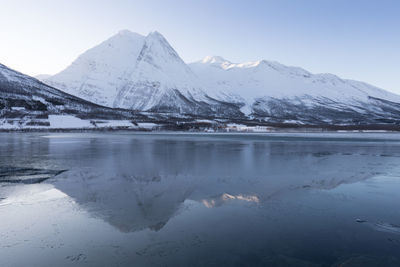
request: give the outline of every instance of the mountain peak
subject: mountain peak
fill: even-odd
[[[196,77],[165,38],[159,32],[154,31],[145,36],[126,30],[122,30],[110,38],[80,55],[68,68],[45,80],[51,85],[83,98],[99,104],[111,107],[115,106],[129,108],[150,107],[165,94],[173,94],[173,89],[180,88],[185,88],[184,94],[190,91],[185,97],[189,98],[197,93],[197,86]],[[141,99],[144,95],[148,96],[145,100]],[[155,94],[157,99],[149,97]]]
[[[132,34],[133,32],[127,29],[122,29],[124,30],[120,30],[118,33],[118,34],[123,35]]]
[[[153,31],[149,33],[148,36],[152,36],[157,38],[161,38],[165,39],[163,35],[157,31]]]
[[[168,47],[168,49],[173,49],[166,39],[163,35],[156,31],[152,31],[146,36],[146,40],[148,44],[153,43],[153,44],[156,43],[160,44],[165,47]]]
[[[116,34],[111,37],[107,40],[104,42],[110,41],[108,40],[123,39],[144,39],[144,36],[138,33],[130,31],[131,30],[124,29],[122,30],[121,30]]]
[[[231,63],[231,62],[227,60],[220,56],[208,56],[204,57],[201,61],[201,63],[208,64],[218,64],[227,63]]]
[[[145,43],[138,57],[138,61],[144,59],[150,63],[160,66],[160,64],[168,68],[165,64],[170,64],[171,60],[176,62],[177,60],[181,65],[185,65],[185,69],[187,67],[183,61],[182,61],[177,53],[165,38],[158,31],[153,31],[148,34],[145,39]]]

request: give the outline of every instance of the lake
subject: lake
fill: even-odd
[[[115,132],[111,133],[0,133],[0,267],[33,266],[400,266],[400,134],[212,134]]]

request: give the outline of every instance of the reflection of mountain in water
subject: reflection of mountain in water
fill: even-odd
[[[363,142],[355,143],[301,142],[277,142],[225,139],[221,140],[204,138],[199,139],[159,136],[125,136],[121,139],[107,138],[92,138],[82,143],[69,143],[64,152],[76,155],[68,164],[72,166],[86,166],[81,168],[72,168],[54,181],[56,187],[76,200],[95,216],[103,219],[124,232],[130,232],[148,228],[159,231],[180,209],[184,201],[188,199],[203,203],[207,207],[216,207],[229,203],[254,203],[260,205],[271,199],[279,200],[294,191],[306,191],[313,188],[322,189],[332,189],[344,183],[353,183],[387,171],[397,163],[396,146]],[[54,143],[54,149],[59,149],[59,144]],[[51,139],[50,146],[51,151],[53,146]]]

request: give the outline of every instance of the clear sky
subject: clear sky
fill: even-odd
[[[283,64],[302,67],[314,73],[329,72],[347,78],[361,80],[400,94],[400,0],[276,0],[272,1],[264,0],[141,0],[0,0],[0,63],[30,75],[35,75],[44,73],[53,74],[63,69],[73,61],[78,55],[123,29],[127,29],[143,34],[156,30],[161,32],[186,62],[196,61],[207,55],[219,55],[233,62],[238,62],[265,59],[278,61]]]

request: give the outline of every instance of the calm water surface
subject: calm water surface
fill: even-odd
[[[315,135],[229,135],[106,133],[20,134],[2,133],[0,139],[0,266],[238,266],[400,266],[400,135],[351,135],[335,134],[327,136]],[[54,176],[60,170],[66,171]],[[40,178],[48,179],[38,183]]]

